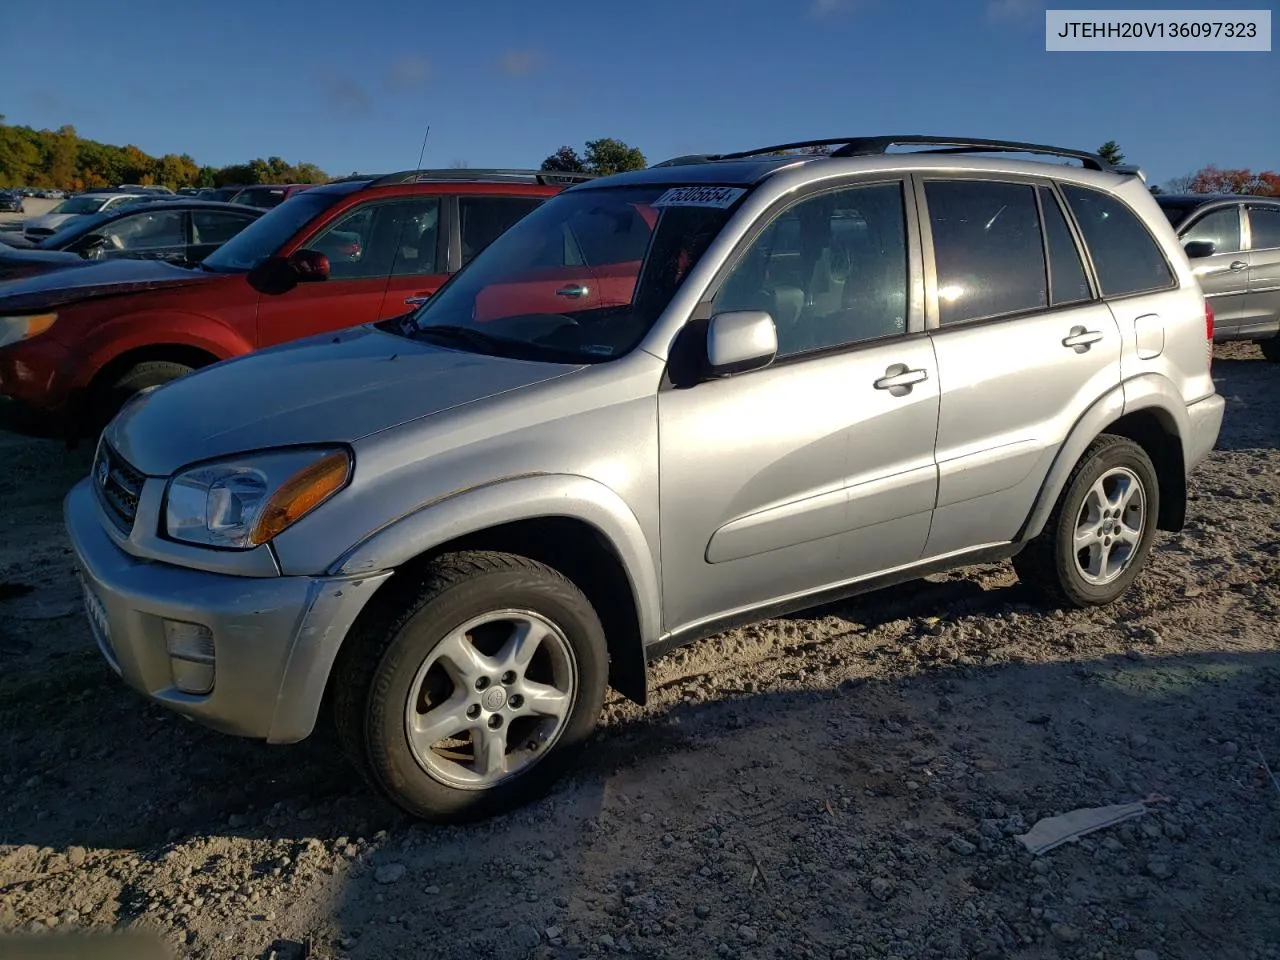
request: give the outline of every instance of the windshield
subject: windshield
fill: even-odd
[[[646,186],[590,189],[560,193],[524,217],[476,256],[415,313],[397,322],[405,335],[462,345],[473,350],[564,362],[604,362],[626,354],[642,340],[747,191],[740,188]]]
[[[246,272],[254,269],[271,257],[311,219],[340,199],[341,194],[318,191],[305,191],[294,196],[263,215],[222,245],[202,261],[202,267],[218,272]]]
[[[65,200],[58,204],[49,211],[52,214],[86,214],[98,212],[109,198],[100,196],[80,196]]]

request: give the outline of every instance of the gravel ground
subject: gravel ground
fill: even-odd
[[[214,734],[146,704],[111,676],[88,638],[58,519],[60,495],[87,468],[90,452],[0,437],[0,929],[13,934],[110,927],[155,932],[177,956],[200,958],[612,958],[1079,958],[1257,960],[1280,958],[1280,792],[1261,762],[1280,773],[1280,371],[1248,344],[1217,348],[1214,375],[1230,406],[1218,448],[1195,478],[1188,530],[1159,540],[1150,569],[1114,609],[1065,614],[1032,606],[1006,564],[983,566],[727,633],[656,663],[653,702],[644,710],[616,698],[580,770],[544,802],[477,827],[440,829],[410,822],[363,789],[326,738],[274,748]],[[1148,814],[1033,858],[1014,837],[1044,815],[1152,797]]]

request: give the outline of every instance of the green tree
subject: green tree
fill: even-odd
[[[1098,148],[1097,153],[1104,161],[1111,165],[1117,165],[1124,162],[1125,156],[1118,144],[1115,140],[1108,140]]]
[[[547,171],[581,173],[586,170],[583,160],[572,146],[565,145],[560,147],[557,151],[549,156],[542,162],[541,169]]]
[[[639,149],[614,138],[603,138],[586,142],[585,147],[584,162],[587,172],[601,176],[623,172],[644,169],[648,163],[645,156]]]
[[[63,125],[51,139],[48,161],[48,176],[54,186],[64,189],[76,187],[77,174],[77,155],[78,137],[73,126]]]

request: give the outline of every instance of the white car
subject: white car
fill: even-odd
[[[105,193],[87,192],[64,200],[51,209],[49,213],[26,220],[23,226],[23,235],[28,241],[37,242],[55,233],[77,217],[96,214],[110,210],[129,202],[148,197],[150,194],[117,192]]]

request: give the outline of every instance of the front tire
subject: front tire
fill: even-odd
[[[1143,448],[1127,438],[1103,433],[1091,444],[1074,468],[1042,532],[1012,559],[1019,581],[1056,605],[1080,608],[1110,604],[1125,593],[1145,565],[1155,536],[1159,507],[1159,482],[1153,463]]]
[[[424,574],[397,586],[349,636],[334,670],[333,714],[343,751],[378,791],[411,815],[444,824],[471,821],[523,806],[546,793],[581,751],[597,723],[607,686],[607,651],[603,629],[592,605],[576,586],[550,567],[516,555],[478,551],[447,555],[434,562]]]

